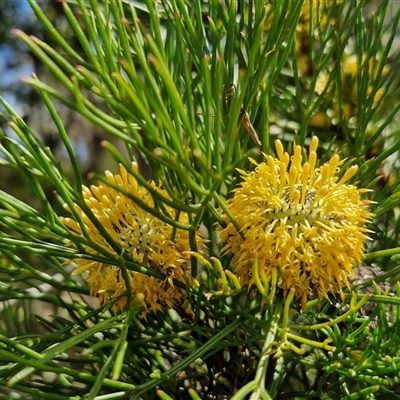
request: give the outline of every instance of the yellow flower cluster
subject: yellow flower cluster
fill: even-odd
[[[124,253],[136,261],[165,275],[166,279],[162,280],[139,272],[128,271],[130,282],[134,295],[141,300],[143,307],[159,311],[164,306],[173,307],[181,302],[183,295],[180,289],[174,286],[173,280],[184,282],[185,273],[190,273],[189,256],[182,253],[190,250],[189,243],[188,231],[176,229],[139,207],[132,199],[115,188],[103,184],[97,186],[83,187],[83,196],[86,204],[113,240],[121,249],[121,257]],[[120,267],[80,258],[75,260],[77,268],[73,273],[78,274],[88,270],[87,280],[92,295],[96,295],[102,303],[115,302],[113,307],[116,311],[123,308],[126,304],[126,285]],[[120,174],[114,175],[109,172],[105,173],[110,183],[141,200],[149,206],[154,207],[153,198],[146,188],[139,186],[133,175],[129,174],[125,168],[121,165]],[[112,248],[82,209],[77,206],[91,240],[105,249],[112,252]],[[83,236],[80,226],[76,221],[70,218],[63,218],[63,223],[76,235]],[[187,224],[189,219],[186,213],[180,213],[179,222]],[[151,182],[152,187],[166,198],[168,194]],[[165,206],[170,215],[175,215],[172,208]],[[88,246],[87,251],[93,254],[99,254]],[[136,163],[132,167],[137,169]],[[202,238],[198,237],[200,243]]]
[[[274,270],[280,277],[278,285],[286,294],[292,287],[304,306],[307,300],[314,297],[327,297],[329,292],[342,293],[342,288],[349,283],[348,277],[352,272],[352,267],[361,260],[368,231],[365,225],[373,217],[366,206],[371,202],[361,199],[360,195],[367,191],[345,183],[358,171],[355,166],[348,169],[339,180],[338,176],[339,168],[343,163],[336,154],[324,165],[317,167],[317,151],[318,141],[315,137],[311,140],[308,159],[303,163],[301,146],[295,146],[292,158],[285,152],[280,141],[276,141],[277,159],[265,154],[265,162],[258,164],[255,160],[250,161],[257,167],[251,172],[239,170],[244,180],[238,188],[234,189],[234,195],[229,201],[228,208],[241,228],[239,233],[227,215],[222,215],[227,224],[221,231],[221,238],[224,245],[222,252],[233,255],[231,264],[242,285],[252,285],[254,281],[251,275],[253,258],[257,255],[260,267],[268,278]]]
[[[329,293],[341,293],[344,286],[348,285],[353,266],[361,261],[368,232],[365,226],[373,217],[368,208],[369,200],[361,200],[361,195],[367,191],[347,183],[357,171],[357,167],[351,167],[339,178],[340,167],[343,163],[336,154],[321,167],[317,166],[318,138],[311,139],[308,159],[303,162],[303,149],[296,145],[292,156],[285,152],[280,141],[276,141],[277,159],[265,154],[265,161],[259,164],[250,158],[256,169],[250,173],[239,169],[244,181],[233,191],[234,195],[228,202],[229,215],[222,214],[227,226],[220,229],[221,240],[223,244],[222,253],[232,254],[231,267],[242,285],[253,286],[252,268],[253,260],[257,256],[260,275],[268,279],[276,273],[279,277],[278,286],[286,293],[293,288],[304,306],[308,299],[327,297]],[[152,196],[147,189],[139,185],[133,176],[121,165],[119,174],[106,173],[109,183],[83,188],[84,201],[116,245],[121,249],[120,256],[127,256],[139,263],[165,275],[164,280],[129,269],[128,276],[133,293],[141,302],[146,310],[161,310],[164,306],[172,308],[182,303],[183,293],[173,282],[185,282],[185,275],[190,275],[189,246],[188,231],[176,229],[141,208],[129,195],[139,199],[150,207],[155,207]],[[112,302],[116,312],[126,306],[126,284],[120,267],[88,259],[80,258],[75,260],[77,267],[75,275],[86,271],[91,294],[97,296],[103,304]],[[93,242],[110,252],[114,250],[83,210],[77,207],[85,226],[85,230]],[[84,236],[80,225],[72,218],[62,218],[64,224],[77,236]],[[154,190],[167,198],[167,192],[151,183]],[[187,225],[188,215],[182,212],[178,221]],[[95,256],[100,254],[87,244],[86,250]],[[164,206],[170,215],[174,215],[174,209]],[[203,238],[197,234],[197,241],[202,244]],[[235,222],[230,221],[233,215]]]

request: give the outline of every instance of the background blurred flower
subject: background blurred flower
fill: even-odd
[[[349,284],[348,278],[354,264],[360,262],[363,254],[363,246],[368,230],[364,225],[373,217],[367,208],[368,200],[361,200],[360,195],[367,191],[345,183],[358,171],[356,166],[349,168],[340,180],[338,176],[339,166],[343,163],[336,154],[320,168],[316,168],[318,139],[314,137],[311,142],[308,161],[302,164],[302,147],[296,146],[292,158],[285,152],[280,141],[276,141],[277,159],[265,154],[266,161],[258,165],[256,161],[250,160],[257,166],[254,172],[239,171],[244,179],[239,188],[234,189],[234,197],[229,200],[229,209],[241,228],[240,234],[227,216],[223,215],[228,227],[221,230],[221,237],[224,244],[222,251],[233,255],[232,264],[242,283],[252,285],[251,269],[254,255],[258,255],[260,268],[264,268],[267,278],[274,269],[282,274],[278,285],[286,292],[293,288],[304,306],[309,297],[327,297],[329,292],[342,292],[342,287]]]
[[[371,101],[371,108],[376,109],[379,105],[381,100],[384,95],[386,90],[379,81],[389,73],[390,69],[389,65],[383,65],[381,61],[376,57],[372,57],[368,59],[364,56],[361,61],[357,56],[353,47],[349,45],[343,53],[343,57],[341,63],[341,79],[340,90],[336,87],[330,86],[329,75],[333,72],[325,70],[319,73],[316,83],[315,90],[316,94],[321,95],[324,90],[327,90],[327,98],[331,102],[324,107],[330,107],[326,110],[320,111],[311,118],[309,124],[314,127],[324,128],[332,124],[335,125],[340,119],[340,115],[341,111],[347,124],[354,117],[356,117],[359,104],[359,93],[357,83],[357,76],[360,74],[365,74],[364,84],[368,82],[367,90],[365,94]],[[343,104],[340,105],[339,96]]]

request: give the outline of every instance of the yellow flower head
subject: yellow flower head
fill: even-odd
[[[189,239],[187,231],[176,229],[141,208],[129,197],[117,190],[100,182],[99,186],[83,187],[83,193],[84,201],[110,236],[121,249],[120,255],[127,254],[140,263],[166,275],[165,280],[129,270],[128,274],[133,292],[141,300],[143,307],[155,310],[159,310],[164,306],[172,307],[180,302],[183,295],[180,289],[173,286],[173,280],[184,282],[184,274],[190,270],[189,256],[181,254],[189,249]],[[81,259],[76,259],[77,268],[75,274],[88,270],[87,280],[89,284],[91,294],[98,296],[102,303],[108,303],[117,300],[113,309],[118,310],[124,307],[126,303],[126,285],[121,271],[119,267],[89,260]],[[138,198],[151,207],[154,207],[153,198],[147,189],[138,185],[136,179],[121,165],[120,174],[116,175],[106,172],[108,181],[122,190]],[[77,206],[90,237],[93,241],[107,250],[113,252],[112,248],[85,213]],[[76,235],[83,236],[80,226],[76,221],[69,218],[62,218],[63,223]],[[179,219],[180,223],[188,223],[188,217],[186,213],[181,213]],[[151,186],[166,198],[167,193],[151,182]],[[170,215],[175,215],[175,209],[165,206]],[[97,254],[94,250],[88,247],[88,253]],[[137,169],[137,165],[133,164],[133,168]]]
[[[232,267],[243,285],[253,285],[252,262],[257,253],[259,261],[259,268],[263,268],[266,276],[270,277],[272,271],[276,271],[280,277],[278,284],[285,292],[293,288],[297,296],[301,298],[303,308],[308,298],[316,297],[327,297],[329,292],[342,294],[343,285],[349,285],[348,275],[352,272],[352,266],[361,260],[363,253],[363,246],[369,232],[364,226],[373,217],[366,205],[372,202],[361,199],[359,195],[367,191],[345,183],[356,173],[357,167],[353,166],[347,170],[340,180],[337,176],[339,166],[343,163],[336,154],[323,166],[316,168],[318,139],[314,137],[311,141],[308,160],[302,164],[302,147],[295,146],[292,158],[284,151],[280,140],[276,141],[277,159],[265,154],[266,162],[259,164],[255,160],[249,159],[256,167],[252,173],[239,170],[244,179],[240,186],[234,190],[234,197],[229,200],[228,208],[241,228],[240,234],[226,215],[222,216],[228,225],[221,230],[221,238],[224,245],[222,252],[233,254]]]

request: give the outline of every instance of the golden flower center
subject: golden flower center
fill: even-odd
[[[299,204],[297,200],[300,198],[303,190],[303,184],[296,184],[293,191],[294,195],[291,196],[291,192],[289,186],[285,187],[281,201],[282,206],[281,210],[276,209],[272,210],[268,207],[263,217],[268,220],[275,220],[273,224],[282,219],[286,225],[293,225],[297,224],[306,218],[312,224],[318,216],[318,213],[316,209],[312,209],[313,204],[316,197],[316,192],[314,188],[305,187],[305,200],[303,205]]]

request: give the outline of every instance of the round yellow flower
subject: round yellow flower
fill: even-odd
[[[185,283],[184,274],[190,271],[189,255],[181,254],[189,249],[189,231],[174,228],[141,208],[129,197],[117,190],[100,182],[99,186],[83,187],[83,193],[84,201],[107,232],[121,248],[121,254],[128,254],[136,261],[164,274],[167,278],[163,280],[138,272],[129,270],[128,274],[133,292],[139,298],[146,309],[160,310],[164,306],[173,307],[181,302],[183,295],[182,291],[173,285],[173,279]],[[120,267],[84,259],[75,259],[77,266],[74,275],[88,270],[87,280],[92,295],[96,295],[102,303],[115,302],[114,307],[116,311],[126,306],[126,285]],[[154,207],[153,198],[146,188],[139,186],[133,175],[129,174],[125,168],[121,165],[120,174],[116,175],[106,172],[108,181],[130,194],[140,199],[150,207]],[[85,213],[77,206],[90,237],[94,242],[109,251],[113,252],[112,248]],[[76,235],[83,236],[79,224],[71,218],[62,218],[63,223]],[[179,218],[179,223],[188,224],[188,215],[182,212]],[[151,186],[166,198],[167,193],[151,182]],[[165,206],[170,215],[175,215],[175,209]],[[99,254],[94,250],[86,246],[87,251],[93,254]],[[137,170],[137,166],[133,163],[133,167]]]
[[[329,292],[342,294],[342,287],[349,284],[348,276],[352,273],[353,265],[360,262],[363,254],[363,246],[369,232],[365,225],[373,217],[366,206],[371,202],[360,198],[361,194],[367,191],[345,183],[358,171],[356,166],[350,167],[339,181],[337,174],[342,162],[336,154],[323,166],[316,168],[318,139],[314,137],[311,141],[308,160],[302,164],[302,147],[295,146],[292,158],[284,151],[280,140],[276,141],[277,159],[264,154],[266,162],[258,164],[255,160],[249,159],[256,167],[252,173],[239,170],[244,179],[240,186],[234,190],[234,196],[228,202],[228,208],[241,228],[240,234],[226,214],[222,216],[228,225],[221,230],[221,238],[224,245],[222,251],[228,254],[233,254],[232,267],[243,285],[253,285],[252,262],[257,253],[259,261],[259,268],[263,268],[268,278],[275,269],[280,277],[278,284],[285,292],[293,288],[297,296],[301,298],[303,308],[308,298],[316,297],[327,297]]]

